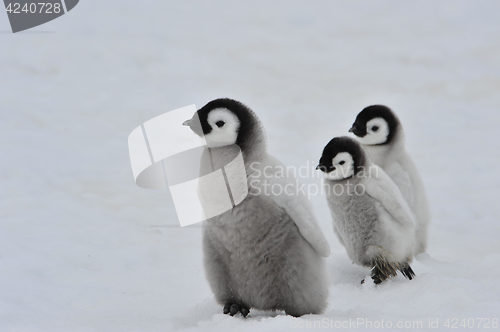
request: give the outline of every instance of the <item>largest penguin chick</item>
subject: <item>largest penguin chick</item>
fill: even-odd
[[[373,164],[360,145],[353,139],[346,137],[338,137],[331,140],[325,147],[317,169],[325,173],[325,179],[324,186],[327,197],[327,201],[334,221],[334,230],[340,241],[344,246],[350,259],[355,263],[372,269],[372,278],[376,284],[380,283],[400,271],[404,276],[411,280],[414,274],[409,264],[413,258],[414,244],[413,230],[415,225],[413,216],[395,184],[382,169]]]
[[[298,191],[291,190],[297,185],[295,179],[283,175],[284,166],[266,152],[265,139],[260,121],[251,110],[239,102],[231,99],[218,99],[210,102],[199,110],[192,119],[185,122],[197,134],[205,137],[209,152],[213,155],[223,156],[236,144],[242,150],[250,194],[240,203],[227,212],[207,220],[203,232],[204,264],[207,278],[217,301],[224,306],[223,312],[232,316],[239,312],[245,317],[251,308],[263,310],[283,310],[290,315],[319,314],[325,309],[328,292],[326,270],[323,257],[329,257],[330,248],[312,213],[307,198]],[[288,194],[275,195],[269,188],[276,185],[288,188]]]
[[[405,136],[402,124],[396,115],[390,108],[380,105],[374,105],[365,108],[358,114],[352,127],[349,131],[355,134],[357,139],[363,146],[370,156],[373,162],[385,171],[398,187],[409,206],[416,217],[417,224],[415,229],[416,243],[415,255],[426,251],[427,243],[427,232],[430,216],[428,204],[424,186],[421,178],[414,163],[405,148]]]

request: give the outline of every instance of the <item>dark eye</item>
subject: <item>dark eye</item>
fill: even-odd
[[[373,129],[371,130],[375,132],[378,131],[379,127],[378,126],[374,126],[370,129]]]
[[[343,165],[345,162],[346,161],[341,161],[340,160],[339,165]]]
[[[219,128],[224,126],[225,122],[223,121],[217,121],[216,124]]]

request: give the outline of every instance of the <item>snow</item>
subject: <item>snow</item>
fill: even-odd
[[[500,319],[500,240],[500,177],[497,170],[500,117],[500,3],[493,1],[375,1],[277,1],[270,2],[82,0],[69,14],[26,32],[11,35],[6,15],[0,13],[0,331],[281,331],[311,327],[329,329],[360,319],[409,323],[422,322],[418,329],[429,329],[431,320],[443,329],[446,319],[473,319],[476,329],[480,318]],[[199,107],[217,97],[230,97],[246,103],[257,113],[266,128],[270,152],[288,165],[315,165],[325,144],[334,136],[345,135],[359,110],[371,104],[382,103],[394,108],[405,125],[408,149],[423,176],[432,209],[428,254],[421,255],[412,265],[418,277],[410,282],[401,277],[375,287],[372,283],[359,284],[369,271],[351,263],[334,235],[324,196],[311,197],[317,216],[334,252],[327,261],[331,284],[328,308],[324,314],[293,318],[277,313],[252,310],[248,319],[224,316],[214,300],[203,273],[200,226],[179,227],[169,192],[141,189],[133,183],[126,138],[140,124],[167,111],[195,103]],[[303,179],[305,183],[320,184],[319,177]]]

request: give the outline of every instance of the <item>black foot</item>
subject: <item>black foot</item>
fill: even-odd
[[[415,274],[411,267],[408,265],[407,267],[400,269],[400,271],[404,277],[405,276],[407,279],[412,280],[415,276]]]
[[[223,309],[223,313],[226,314],[230,314],[228,315],[233,316],[239,312],[241,313],[243,317],[246,317],[249,313],[250,312],[249,308],[243,305],[238,304],[234,303],[226,303]]]
[[[376,285],[380,284],[388,278],[388,276],[381,272],[381,271],[376,265],[371,271],[371,277]]]
[[[240,309],[240,311],[243,317],[247,317],[248,313],[249,315],[250,310],[248,308],[244,307]]]

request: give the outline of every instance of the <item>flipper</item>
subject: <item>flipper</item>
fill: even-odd
[[[284,165],[273,157],[269,157],[269,164],[273,166],[264,171],[265,175],[263,178],[268,184],[270,188],[277,186],[281,187],[283,191],[281,195],[270,195],[274,203],[278,206],[284,209],[294,222],[298,228],[300,233],[304,238],[315,250],[321,257],[329,257],[331,253],[330,246],[317,221],[314,215],[308,198],[303,188],[293,175],[283,174]],[[277,173],[281,171],[281,176],[273,176]]]
[[[401,193],[396,185],[384,171],[379,167],[372,164],[370,167],[370,175],[375,171],[375,176],[367,176],[362,179],[362,183],[368,195],[380,202],[393,218],[406,227],[410,229],[415,229],[415,218],[408,205],[401,195]]]

